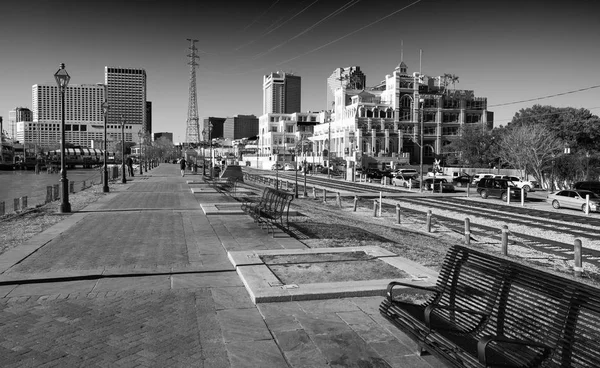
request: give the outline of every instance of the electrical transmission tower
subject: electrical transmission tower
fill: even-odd
[[[189,100],[187,121],[186,134],[186,144],[193,144],[197,145],[200,141],[199,130],[199,123],[197,101],[196,76],[196,68],[198,65],[195,60],[199,58],[196,53],[197,49],[195,46],[196,39],[186,39],[191,42],[189,48],[190,52],[187,56],[189,57],[188,65],[190,65],[189,94]]]

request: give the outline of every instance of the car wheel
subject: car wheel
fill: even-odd
[[[508,200],[507,199],[507,193],[505,192],[503,192],[501,196],[501,199],[504,201]]]
[[[457,182],[456,185],[458,187],[462,187],[463,183],[462,185],[462,182]]]
[[[525,192],[529,192],[531,188],[530,187],[529,185],[526,185],[521,188],[523,188]]]
[[[397,186],[395,182],[392,182],[392,184],[395,188]]]
[[[586,204],[583,204],[581,209],[582,209],[583,212],[586,212]],[[592,212],[591,211],[591,209],[588,205],[588,213]]]
[[[485,199],[489,198],[488,197],[488,194],[486,190],[484,190],[480,192],[480,196]]]
[[[553,200],[552,204],[553,208],[558,209],[560,208],[560,204],[557,200]]]

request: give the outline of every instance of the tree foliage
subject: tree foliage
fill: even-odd
[[[466,124],[461,128],[460,134],[454,138],[450,143],[444,146],[443,150],[446,160],[446,165],[453,165],[469,167],[489,167],[497,161],[495,132],[490,132],[484,129],[480,125]]]

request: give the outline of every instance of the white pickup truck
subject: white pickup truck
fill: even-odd
[[[434,175],[436,179],[446,179],[446,181],[453,184],[458,187],[465,186],[471,181],[471,177],[464,173],[459,172],[443,173],[438,173],[428,172],[428,177],[434,177]]]

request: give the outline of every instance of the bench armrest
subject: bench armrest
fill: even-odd
[[[480,363],[487,367],[487,355],[488,347],[489,343],[493,342],[504,343],[527,346],[542,348],[544,349],[544,356],[548,356],[552,352],[552,347],[542,343],[534,341],[528,340],[517,339],[509,338],[505,336],[501,335],[488,335],[483,337],[478,341],[477,346],[478,359]]]
[[[438,290],[433,286],[425,286],[417,285],[406,283],[394,281],[388,284],[387,289],[387,295],[386,293],[389,303],[393,302],[393,296],[392,292],[394,287],[397,286],[405,286],[411,288],[428,291],[431,292],[435,292]]]
[[[462,308],[458,308],[449,306],[444,306],[433,304],[426,306],[424,313],[425,324],[428,328],[432,328],[431,325],[431,313],[436,309],[442,309],[457,312],[469,314],[478,315],[485,317],[489,317],[491,313],[481,311]]]

